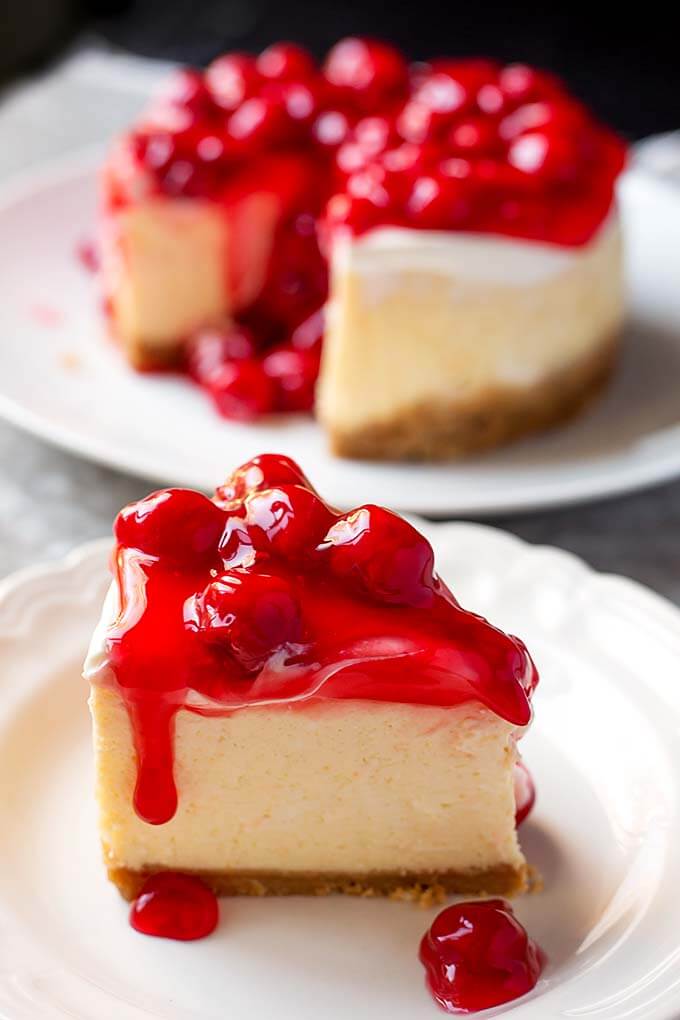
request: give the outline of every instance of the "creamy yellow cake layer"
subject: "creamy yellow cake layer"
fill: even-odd
[[[103,272],[105,289],[110,299],[114,329],[132,361],[144,367],[147,361],[171,362],[189,333],[204,323],[217,322],[229,312],[226,283],[226,232],[223,219],[210,203],[190,200],[167,201],[160,198],[132,206],[108,218],[103,233]]]
[[[224,324],[233,310],[251,304],[262,289],[280,210],[273,194],[256,192],[232,199],[229,205],[198,199],[175,199],[147,196],[120,210],[106,212],[102,225],[102,272],[104,289],[110,303],[114,334],[120,339],[132,363],[142,368],[174,363],[180,355],[186,338],[200,326]],[[134,176],[129,180],[129,167],[118,159],[109,171],[120,186],[135,186],[143,192],[148,183]]]
[[[541,386],[583,368],[583,388],[600,380],[599,350],[605,357],[615,343],[624,311],[620,228],[615,214],[586,247],[572,249],[503,237],[383,228],[358,239],[339,238],[332,257],[332,292],[317,401],[321,421],[341,447],[345,438],[382,430],[388,442],[390,429],[405,421],[425,431],[439,407],[455,433],[457,408],[466,420],[473,414],[485,415],[507,400],[516,418],[524,394],[540,397]]]
[[[355,876],[376,873],[482,872],[498,870],[516,873],[515,886],[521,886],[526,865],[516,838],[512,768],[516,752],[512,726],[475,703],[443,708],[360,701],[332,701],[301,706],[248,707],[220,717],[206,717],[182,709],[177,716],[175,739],[175,776],[180,801],[175,817],[163,826],[148,825],[135,814],[133,804],[136,764],[127,712],[116,691],[93,685],[90,703],[94,724],[100,830],[109,868],[137,871],[157,867],[210,872],[339,873]]]

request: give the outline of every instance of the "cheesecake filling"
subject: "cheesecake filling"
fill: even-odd
[[[491,875],[502,867],[521,875],[524,865],[515,830],[513,782],[516,737],[522,732],[473,701],[450,708],[348,699],[248,707],[216,717],[182,709],[177,713],[174,730],[176,782],[181,795],[173,818],[161,826],[148,825],[133,809],[136,769],[135,747],[124,702],[114,690],[94,686],[92,698],[98,765],[96,780],[107,866],[137,872],[165,869],[199,873],[224,872],[242,876],[270,873],[293,876],[388,876],[400,870],[415,875]]]
[[[342,236],[333,252],[333,298],[328,311],[323,366],[318,395],[318,415],[329,429],[340,434],[382,426],[417,411],[424,405],[445,407],[453,422],[457,412],[484,415],[524,392],[528,393],[613,346],[621,328],[624,310],[621,233],[617,213],[613,214],[587,245],[574,250],[527,240],[469,234],[426,233],[384,228],[357,238]]]

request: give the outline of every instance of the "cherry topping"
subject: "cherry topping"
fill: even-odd
[[[284,485],[299,485],[314,492],[313,487],[298,465],[289,457],[279,454],[262,454],[253,458],[235,470],[222,486],[217,489],[216,498],[221,504],[228,504],[242,500],[251,493]]]
[[[398,141],[398,137],[391,122],[387,118],[379,116],[370,116],[362,119],[355,125],[354,136],[359,147],[365,152],[372,155],[382,152],[390,146]]]
[[[254,95],[260,83],[260,75],[256,67],[255,59],[251,55],[240,53],[232,53],[217,58],[206,70],[206,82],[211,92],[214,101],[223,109],[229,111],[235,110],[248,98]]]
[[[380,41],[350,37],[339,42],[329,51],[324,68],[324,74],[329,83],[365,109],[374,109],[385,103],[389,98],[404,92],[408,79],[408,68],[403,56],[396,48]]]
[[[558,99],[530,103],[520,106],[502,120],[499,127],[499,134],[505,140],[511,140],[521,134],[545,128],[549,125],[558,127],[563,133],[569,133],[581,129],[585,121],[584,113],[577,103]]]
[[[299,643],[302,638],[301,610],[290,584],[283,577],[232,570],[211,583],[197,600],[198,624],[205,639],[225,646],[237,662],[248,672],[258,672],[275,652],[287,646]]]
[[[424,80],[414,94],[414,99],[436,113],[443,115],[452,115],[461,111],[470,103],[467,91],[463,84],[457,78],[446,70],[434,72]]]
[[[560,90],[560,86],[554,76],[523,64],[512,64],[500,70],[499,82],[500,88],[507,97],[518,104],[541,98],[546,98]]]
[[[243,325],[222,328],[216,327],[206,327],[197,331],[188,341],[186,354],[189,373],[198,383],[204,383],[211,379],[217,371],[229,362],[251,359],[256,356],[257,349],[253,331]]]
[[[511,165],[526,174],[553,181],[558,180],[567,181],[575,179],[578,174],[578,152],[574,143],[569,137],[565,137],[560,131],[551,131],[547,130],[523,134],[511,143],[508,153],[508,160]]]
[[[314,403],[315,387],[319,369],[319,359],[317,351],[296,349],[292,347],[283,346],[264,357],[263,366],[265,372],[273,382],[275,387],[275,404],[277,410],[288,412],[302,412],[310,410]]]
[[[335,521],[335,515],[316,493],[300,485],[294,484],[269,489],[249,495],[246,502],[247,518],[250,533],[254,534],[253,529],[258,529],[266,538],[266,548],[286,558],[304,558],[313,553],[315,546],[321,542]]]
[[[315,141],[321,146],[331,149],[339,147],[350,135],[350,123],[345,113],[335,110],[330,110],[320,114],[313,127],[312,132]]]
[[[264,78],[276,80],[302,80],[314,74],[315,68],[314,62],[310,54],[301,46],[288,42],[281,42],[273,45],[264,50],[257,59],[256,65],[257,69]]]
[[[184,68],[175,72],[166,83],[160,98],[167,102],[179,104],[200,116],[209,115],[212,111],[212,97],[203,75],[200,71],[189,68]]]
[[[492,155],[499,152],[501,144],[496,127],[493,122],[486,118],[478,117],[459,122],[450,132],[448,140],[452,153],[467,157],[471,157]]]
[[[257,96],[246,100],[230,117],[227,127],[229,136],[247,153],[259,151],[284,140],[289,119],[285,105],[280,98]]]
[[[251,421],[274,410],[275,398],[275,389],[272,381],[264,370],[261,362],[253,359],[246,359],[241,361],[233,361],[225,364],[211,375],[207,382],[207,388],[219,412],[223,417],[239,421]]]
[[[470,189],[462,179],[445,173],[441,173],[436,176],[424,176],[416,180],[408,203],[408,211],[413,222],[421,229],[433,229],[443,222],[453,227],[460,227],[470,215]]]
[[[201,167],[187,159],[178,159],[170,163],[167,170],[163,175],[163,183],[164,189],[170,196],[191,198],[199,197],[212,190],[215,178],[208,167]]]
[[[420,608],[430,606],[434,599],[435,588],[433,551],[426,539],[404,519],[380,506],[366,505],[339,519],[329,531],[319,549],[320,553],[328,559],[332,572],[371,597],[385,603]]]
[[[515,762],[513,775],[516,810],[515,823],[518,828],[532,811],[536,800],[536,791],[534,782],[530,772],[523,761],[520,759]]]
[[[302,351],[320,351],[325,327],[325,312],[323,306],[297,326],[291,335],[290,343],[293,348]]]
[[[470,1013],[512,1001],[526,994],[535,987],[544,965],[544,955],[515,917],[509,904],[499,898],[486,901],[463,902],[447,908],[439,914],[422,940],[419,955],[426,972],[426,982],[437,1003],[448,1012]]]
[[[219,910],[216,896],[208,886],[197,877],[173,872],[163,872],[152,876],[146,880],[140,893],[131,906],[129,918],[132,927],[142,934],[185,941],[195,940],[209,935],[215,930],[219,919]]]
[[[160,559],[176,568],[204,565],[214,559],[217,545],[225,526],[225,515],[210,499],[198,492],[182,489],[166,489],[158,491],[135,503],[130,504],[120,511],[114,523],[114,535],[119,545],[137,550]]]

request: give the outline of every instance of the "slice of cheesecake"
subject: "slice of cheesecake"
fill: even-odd
[[[589,402],[608,380],[617,358],[624,306],[621,239],[618,218],[614,213],[591,241],[576,249],[517,239],[474,234],[382,228],[356,238],[349,234],[337,239],[333,252],[333,298],[328,310],[323,365],[317,396],[317,414],[327,431],[334,451],[342,456],[383,459],[438,459],[482,450],[570,417]]]
[[[517,741],[529,723],[537,674],[523,644],[460,607],[434,569],[432,547],[410,524],[386,510],[371,505],[341,515],[324,504],[294,462],[269,454],[240,467],[212,500],[192,491],[166,489],[124,509],[115,524],[114,578],[84,669],[91,688],[101,838],[109,875],[127,898],[135,895],[147,875],[167,869],[198,874],[221,894],[330,893],[420,895],[431,890],[512,894],[526,888],[527,867],[516,837],[514,780]]]
[[[333,47],[322,68],[293,44],[277,44],[256,58],[241,54],[223,55],[204,72],[183,70],[113,149],[104,174],[103,273],[114,330],[137,367],[187,363],[223,415],[246,419],[270,412],[312,409],[317,374],[317,417],[340,455],[377,458],[444,458],[483,449],[560,421],[577,411],[603,386],[615,362],[624,308],[620,236],[613,192],[625,158],[624,146],[549,74],[521,65],[502,66],[492,61],[442,59],[409,66],[397,49],[378,41],[347,39]],[[214,354],[215,326],[223,332],[221,358],[185,355],[205,341]],[[303,324],[317,321],[328,294],[327,336]],[[231,343],[232,330],[248,331],[248,343]]]

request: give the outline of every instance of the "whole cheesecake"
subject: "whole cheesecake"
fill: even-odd
[[[416,898],[446,891],[513,894],[527,887],[527,868],[515,831],[532,804],[531,782],[518,762],[516,744],[531,720],[531,697],[539,677],[523,644],[461,607],[434,570],[432,549],[424,537],[400,517],[373,505],[342,514],[325,505],[297,466],[287,458],[268,455],[244,464],[211,499],[188,490],[164,490],[124,509],[115,522],[114,578],[84,669],[91,688],[101,837],[109,876],[127,898],[135,896],[149,875],[171,870],[200,876],[220,894],[379,894]]]
[[[103,274],[112,325],[134,365],[143,369],[182,364],[208,391],[222,415],[246,421],[271,412],[315,409],[336,453],[371,458],[443,458],[482,449],[569,417],[601,389],[615,361],[624,309],[620,230],[613,192],[626,155],[623,144],[545,71],[484,60],[440,59],[412,66],[388,43],[348,38],[335,46],[320,69],[302,48],[283,42],[255,57],[237,53],[220,57],[204,72],[180,70],[137,123],[113,148],[103,174]]]

